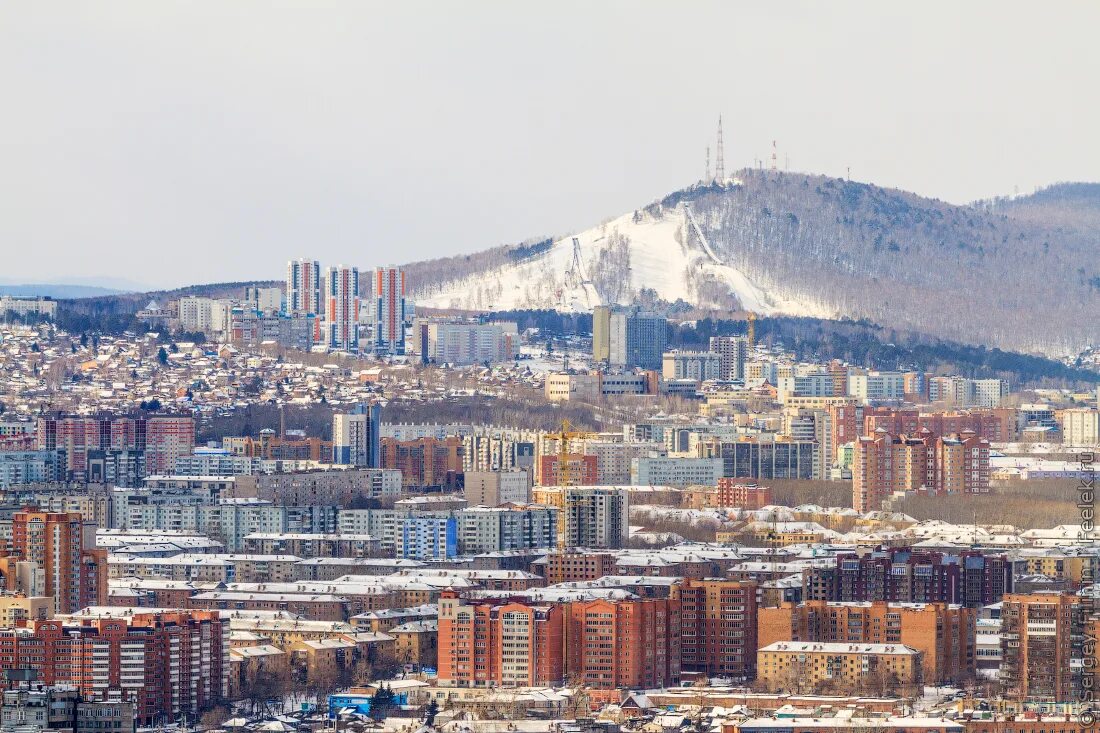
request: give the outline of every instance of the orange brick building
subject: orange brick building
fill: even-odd
[[[1041,592],[1029,594],[1007,594],[1003,596],[1001,637],[1002,655],[1000,678],[1005,687],[1004,694],[1007,699],[1023,701],[1067,702],[1080,699],[1081,676],[1072,668],[1071,661],[1085,629],[1079,611],[1080,597],[1066,593]]]
[[[882,601],[843,603],[808,601],[800,604],[786,602],[777,607],[758,609],[758,642],[760,647],[783,641],[842,643],[902,644],[922,652],[923,679],[930,684],[942,684],[948,681],[961,681],[974,672],[976,659],[975,609],[940,603],[915,604],[888,604]]]
[[[546,685],[560,682],[564,677],[563,607],[550,603],[533,604],[523,601],[504,599],[463,599],[455,591],[443,591],[439,600],[438,635],[438,679],[444,683],[472,687],[496,685],[513,687]]]
[[[1017,439],[1017,411],[1013,408],[978,408],[962,411],[920,413],[917,409],[907,409],[854,405],[834,405],[829,408],[832,444],[835,448],[863,437],[874,435],[880,428],[893,435],[916,435],[925,429],[935,436],[958,434],[968,431],[991,442],[1011,442]]]
[[[665,687],[678,682],[680,675],[680,624],[679,602],[669,599],[631,599],[617,600],[601,599],[569,603],[567,614],[566,668],[567,678],[596,689],[647,688]]]
[[[55,513],[35,511],[22,511],[14,514],[12,529],[12,554],[19,559],[36,563],[45,575],[45,595],[53,597],[55,613],[71,613],[87,606],[105,603],[107,592],[107,552],[93,547],[85,549],[82,514],[78,513]]]
[[[440,595],[438,626],[438,678],[441,683],[462,686],[541,686],[572,680],[598,690],[663,687],[679,680],[680,615],[678,602],[667,599],[611,598],[534,602],[525,597],[463,598],[455,591],[445,591]]]
[[[988,493],[990,477],[989,462],[990,445],[988,441],[968,431],[957,435],[935,436],[925,428],[916,435],[896,435],[880,428],[872,435],[863,436],[856,440],[852,466],[853,486],[853,505],[857,511],[864,512],[881,509],[883,499],[898,491],[917,491],[963,493]]]

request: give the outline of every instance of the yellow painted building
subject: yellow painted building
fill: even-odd
[[[31,620],[44,620],[53,616],[53,598],[48,596],[33,596],[29,597],[21,594],[9,595],[0,595],[0,627],[13,627],[18,621]]]
[[[768,692],[812,693],[851,692],[867,695],[891,695],[910,696],[918,693],[922,685],[922,652],[901,644],[825,643],[784,641],[773,643],[759,649],[757,656],[757,683]]]

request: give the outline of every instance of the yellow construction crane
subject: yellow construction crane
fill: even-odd
[[[584,439],[591,437],[591,433],[582,431],[575,431],[569,421],[562,419],[561,430],[556,433],[549,433],[551,437],[557,438],[558,442],[557,483],[562,487],[562,496],[559,513],[558,550],[564,550],[566,546],[566,519],[565,514],[567,510],[565,495],[566,487],[572,485],[572,471],[570,463],[570,453],[569,449],[570,441]]]
[[[560,432],[551,434],[558,439],[558,484],[564,486],[571,485],[571,468],[567,459],[569,452],[569,440],[587,438],[590,434],[586,432],[574,431],[570,422],[563,419]]]

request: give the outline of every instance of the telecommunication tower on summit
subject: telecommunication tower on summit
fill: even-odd
[[[722,127],[722,119],[720,114],[718,121],[717,137],[716,162],[715,178],[720,183],[725,180],[724,159],[724,139]]]

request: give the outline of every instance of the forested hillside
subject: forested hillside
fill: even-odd
[[[824,177],[745,170],[741,175],[744,184],[728,190],[698,191],[695,208],[716,251],[749,275],[813,297],[842,315],[867,319],[891,328],[907,328],[974,343],[1054,353],[1077,353],[1098,340],[1100,304],[1100,230],[1091,220],[1096,213],[1090,197],[1069,199],[1040,194],[992,209],[954,206],[908,193]]]

